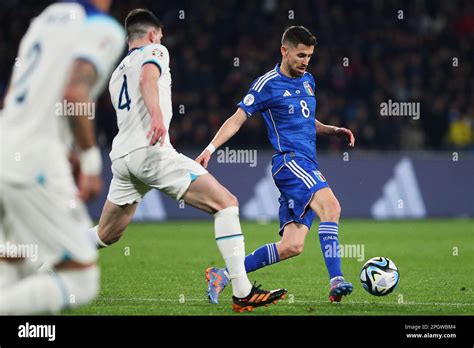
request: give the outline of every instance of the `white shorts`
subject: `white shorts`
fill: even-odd
[[[37,183],[27,186],[14,185],[4,182],[0,184],[2,194],[0,198],[0,242],[3,246],[3,256],[16,257],[23,257],[40,264],[54,265],[63,261],[74,261],[84,263],[94,262],[97,258],[97,250],[87,231],[92,224],[85,206],[77,196],[77,192],[71,177],[66,180],[48,180],[43,184]]]
[[[208,173],[207,170],[195,161],[179,153],[173,147],[161,148],[153,147],[149,146],[135,150],[125,156],[116,159],[112,161],[112,169],[113,177],[111,182],[107,199],[111,202],[117,205],[122,205],[129,204],[140,201],[147,192],[154,188],[158,189],[175,199],[180,200],[187,190],[192,182],[199,176]]]

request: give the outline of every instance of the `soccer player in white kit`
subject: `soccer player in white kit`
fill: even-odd
[[[168,132],[172,114],[170,60],[168,50],[161,44],[162,26],[158,19],[148,10],[137,9],[130,12],[126,19],[125,24],[128,37],[129,52],[113,73],[109,85],[109,89],[113,105],[116,110],[119,132],[113,141],[111,154],[113,178],[111,182],[108,196],[98,225],[89,231],[96,239],[98,246],[105,247],[117,241],[131,221],[139,201],[150,190],[155,188],[178,200],[183,199],[186,203],[214,215],[215,221],[215,235],[218,247],[225,261],[232,281],[233,293],[233,310],[240,312],[273,303],[285,296],[287,291],[283,289],[267,291],[251,285],[244,268],[244,240],[240,225],[237,199],[197,162],[177,152],[170,143]]]
[[[111,5],[111,0],[91,0],[85,1],[54,3],[33,20],[20,44],[18,55],[0,119],[0,165],[0,247],[0,294],[0,315],[19,315],[56,312],[66,308],[72,308],[90,301],[97,295],[99,284],[99,270],[96,264],[97,252],[93,242],[85,231],[91,222],[86,209],[78,194],[71,172],[68,156],[67,132],[72,133],[76,144],[81,150],[79,157],[81,166],[80,197],[89,198],[100,190],[101,160],[99,151],[95,144],[95,134],[90,115],[76,113],[68,117],[58,113],[58,106],[67,103],[73,105],[92,104],[105,85],[112,70],[124,48],[125,33],[123,27],[106,13]],[[17,255],[8,245],[31,246],[29,254]],[[38,259],[48,271],[40,271],[28,258]],[[70,130],[63,126],[70,121]]]

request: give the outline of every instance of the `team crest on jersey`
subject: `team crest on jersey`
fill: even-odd
[[[159,51],[159,48],[154,48],[156,49],[153,49],[151,53],[153,54],[151,55],[157,56],[155,57],[161,58],[163,57],[163,53],[160,49]]]
[[[308,95],[313,96],[314,96],[314,93],[308,81],[305,81],[303,84],[306,91]]]
[[[324,176],[322,175],[320,171],[314,170],[316,171],[313,171],[314,174],[318,180],[318,181],[322,182],[326,182],[326,180]]]
[[[253,104],[255,99],[253,95],[251,94],[247,94],[244,99],[243,102],[246,106],[249,106]]]

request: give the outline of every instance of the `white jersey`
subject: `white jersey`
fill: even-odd
[[[53,182],[55,178],[66,176],[70,177],[70,168],[67,158],[67,147],[64,141],[65,117],[58,113],[58,106],[63,104],[63,95],[73,62],[77,59],[84,59],[91,62],[95,67],[98,75],[98,80],[92,91],[91,97],[95,98],[104,87],[112,69],[122,52],[125,40],[125,32],[121,25],[109,16],[88,5],[61,2],[50,5],[37,17],[32,22],[28,30],[21,41],[11,81],[11,85],[0,118],[0,178],[5,181],[25,183],[49,178]]]
[[[159,101],[165,127],[168,131],[172,116],[171,81],[171,75],[169,65],[169,53],[165,46],[158,44],[151,44],[136,49],[132,49],[115,70],[112,75],[109,85],[110,96],[117,115],[118,133],[114,139],[110,156],[111,160],[124,156],[136,149],[149,146],[150,139],[146,137],[151,125],[151,118],[140,92],[139,85],[141,71],[144,64],[155,64],[161,72],[158,81]],[[167,133],[164,147],[171,148],[169,136]]]

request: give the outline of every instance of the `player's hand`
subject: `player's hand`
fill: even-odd
[[[336,135],[340,137],[346,138],[349,141],[347,146],[354,147],[355,143],[355,138],[351,130],[350,130],[346,128],[339,127],[335,129]]]
[[[167,131],[164,125],[163,121],[161,117],[152,117],[151,120],[151,125],[150,129],[147,134],[147,139],[150,139],[150,145],[154,145],[159,141],[160,145],[163,146],[165,139]]]
[[[211,157],[211,154],[209,150],[207,149],[205,149],[195,160],[205,168],[209,167],[208,166],[209,161]]]
[[[100,175],[86,175],[80,172],[78,182],[79,192],[79,196],[82,201],[87,202],[97,197],[101,191],[102,187],[102,179]]]

